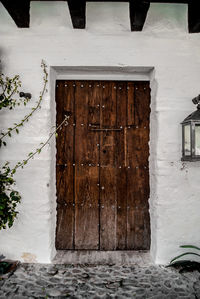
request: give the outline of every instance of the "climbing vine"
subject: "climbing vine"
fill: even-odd
[[[16,209],[18,204],[21,200],[21,196],[19,192],[13,189],[16,183],[13,177],[16,172],[18,168],[22,168],[28,163],[30,159],[33,159],[35,155],[40,153],[54,135],[57,135],[58,130],[60,130],[64,124],[67,125],[68,116],[67,115],[57,128],[54,128],[50,134],[48,139],[32,152],[28,154],[26,159],[18,162],[14,167],[10,167],[10,163],[6,162],[4,166],[0,170],[0,230],[5,229],[12,226],[16,217],[18,213]],[[26,97],[27,94],[18,91],[21,86],[21,82],[18,75],[13,78],[5,77],[2,73],[0,76],[0,109],[7,108],[11,110],[17,106],[22,104],[26,105],[29,100],[30,100],[30,96]],[[8,145],[5,140],[8,137],[12,137],[13,133],[19,134],[20,129],[33,115],[41,107],[41,103],[45,93],[47,90],[48,74],[45,63],[43,61],[41,65],[43,72],[43,87],[38,100],[35,107],[32,108],[30,113],[25,116],[19,123],[15,123],[13,126],[8,128],[5,132],[1,132],[0,139],[0,147]],[[21,98],[17,97],[21,96]]]
[[[10,78],[4,75],[5,74],[0,74],[0,88],[1,92],[0,97],[0,110],[3,108],[8,108],[11,110],[17,106],[18,106],[23,103],[25,106],[29,100],[29,98],[22,95],[20,98],[18,96],[17,100],[15,96],[19,94],[19,87],[21,87],[21,82],[18,75],[17,75],[12,78]]]
[[[22,119],[19,123],[15,123],[12,127],[8,128],[6,132],[1,132],[0,143],[0,148],[2,145],[6,146],[6,142],[2,140],[7,136],[11,137],[13,135],[11,134],[14,130],[18,135],[19,131],[19,128],[23,126],[25,122],[28,122],[30,117],[34,114],[34,112],[40,108],[41,108],[41,103],[44,95],[46,91],[46,88],[48,80],[48,74],[46,68],[46,66],[44,62],[42,62],[41,65],[44,75],[43,79],[44,83],[43,88],[40,94],[39,99],[36,103],[36,107],[31,108],[31,112]],[[5,83],[2,83],[2,88],[4,85],[6,89],[7,87],[7,92],[9,99],[10,97],[9,93],[10,89],[13,92],[10,92],[12,96],[15,93],[19,94],[18,88],[21,87],[21,81],[19,81],[19,76],[18,76],[13,77],[18,79],[9,79],[7,76]],[[16,103],[20,105],[20,102],[16,100],[12,100],[10,101],[15,103],[10,107],[15,107]],[[20,101],[22,102],[23,102],[25,106],[26,104],[29,99],[27,98],[22,98],[24,99]],[[4,100],[4,102],[9,102],[8,100]],[[4,91],[3,94],[7,94]],[[7,82],[12,82],[8,84]],[[15,86],[13,88],[12,84],[13,85]]]

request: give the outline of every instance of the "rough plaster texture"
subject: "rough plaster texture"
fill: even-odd
[[[151,4],[143,32],[131,32],[129,27],[128,8],[128,3],[87,3],[87,28],[83,30],[73,30],[66,2],[31,2],[31,24],[29,29],[18,29],[0,2],[0,48],[1,70],[8,75],[20,74],[23,84],[23,90],[31,92],[33,96],[32,102],[38,98],[42,85],[42,74],[40,66],[42,58],[47,62],[50,75],[49,86],[41,108],[20,132],[20,134],[11,139],[6,149],[1,149],[1,163],[8,160],[13,164],[22,159],[41,142],[49,136],[50,129],[55,123],[55,102],[54,93],[55,79],[60,76],[65,77],[65,72],[69,75],[70,67],[78,67],[74,79],[80,74],[82,68],[113,67],[113,73],[121,71],[120,79],[127,78],[123,73],[127,66],[137,69],[139,79],[144,71],[144,67],[153,71],[146,73],[151,83],[151,123],[150,146],[150,181],[151,187],[150,204],[151,226],[151,254],[155,263],[165,264],[175,255],[181,252],[178,247],[182,244],[191,243],[200,246],[199,230],[200,224],[199,212],[200,208],[199,162],[193,163],[181,163],[181,131],[180,122],[195,108],[190,100],[199,93],[200,67],[200,34],[187,34],[187,5],[181,4]],[[19,170],[16,175],[17,187],[22,194],[22,203],[19,207],[19,215],[13,227],[8,230],[0,232],[0,252],[10,258],[34,262],[50,262],[55,254],[56,199],[55,178],[55,139],[51,144],[23,170]],[[34,103],[30,103],[26,108],[20,107],[14,112],[0,111],[0,123],[2,130],[18,121],[27,113]],[[133,71],[132,78],[137,80],[137,74]],[[109,77],[109,71],[104,75]]]

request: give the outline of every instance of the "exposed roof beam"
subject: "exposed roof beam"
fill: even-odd
[[[2,3],[7,10],[10,15],[11,16],[18,27],[23,28],[29,27],[30,16],[29,14],[30,4],[30,0],[13,1],[11,0],[1,0]]]
[[[192,33],[199,33],[200,31],[200,3],[197,3],[200,2],[200,1],[196,2],[195,1],[188,4],[188,22],[189,32]]]
[[[149,1],[137,0],[134,1],[132,0],[129,1],[130,19],[131,27],[131,31],[141,31],[143,28],[150,5],[150,3]]]
[[[71,17],[74,29],[75,28],[80,29],[84,29],[86,24],[86,1],[84,0],[68,0],[68,4]]]

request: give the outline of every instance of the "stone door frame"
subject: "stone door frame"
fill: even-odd
[[[156,94],[157,86],[155,78],[155,72],[154,67],[108,66],[50,66],[50,93],[51,101],[50,99],[51,111],[51,125],[55,127],[56,119],[55,85],[57,80],[125,80],[134,81],[150,81],[151,93],[151,98],[150,129],[150,137],[149,148],[150,152],[149,159],[150,192],[149,206],[150,210],[151,240],[150,253],[154,261],[157,249],[156,224],[157,221],[154,209],[154,200],[156,197],[156,176],[155,178],[156,137],[157,120],[155,111],[156,103]],[[51,146],[51,159],[50,163],[51,179],[50,185],[51,199],[51,261],[56,254],[55,243],[56,221],[56,148],[56,143],[54,139]]]

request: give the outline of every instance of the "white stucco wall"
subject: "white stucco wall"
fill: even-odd
[[[32,93],[33,98],[31,102],[26,108],[20,107],[14,112],[0,111],[0,127],[4,129],[21,119],[33,105],[34,100],[38,99],[39,93],[42,87],[42,74],[40,66],[42,58],[46,61],[50,75],[50,83],[41,108],[27,124],[21,129],[20,134],[10,139],[7,147],[1,150],[1,164],[8,159],[14,165],[16,161],[21,160],[49,136],[50,129],[55,123],[54,81],[57,75],[56,71],[61,67],[108,66],[125,68],[129,66],[134,68],[153,67],[154,71],[149,74],[151,80],[152,94],[151,114],[150,169],[151,190],[150,203],[151,225],[152,234],[151,253],[155,262],[165,264],[174,256],[180,252],[179,245],[189,243],[200,246],[200,239],[199,235],[200,219],[199,215],[200,205],[199,162],[193,163],[181,163],[181,129],[180,122],[195,108],[190,100],[199,93],[200,71],[200,34],[187,34],[187,5],[181,4],[151,4],[143,32],[131,32],[129,26],[129,12],[127,3],[87,3],[87,28],[83,30],[73,30],[66,2],[31,2],[31,20],[29,29],[18,29],[0,2],[0,49],[1,71],[10,76],[19,74],[23,83],[23,90]],[[19,215],[13,227],[0,233],[0,252],[10,258],[23,261],[50,262],[55,253],[54,241],[55,237],[56,208],[55,183],[55,140],[47,148],[23,170],[19,170],[16,175],[17,187],[22,195],[22,202],[19,208]]]

